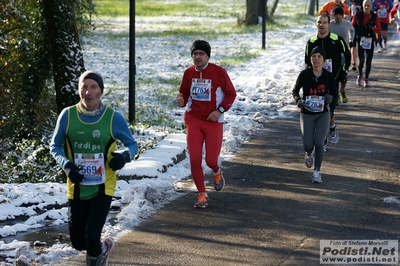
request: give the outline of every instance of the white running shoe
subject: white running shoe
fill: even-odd
[[[111,252],[114,248],[115,247],[115,243],[114,239],[110,237],[110,238],[105,239],[104,242],[107,247],[107,250],[102,256],[100,265],[103,266],[108,266],[108,259]]]
[[[368,79],[364,79],[364,88],[369,87],[370,87],[370,83],[369,83]]]
[[[322,183],[321,175],[320,171],[316,170],[314,170],[311,177],[312,178],[312,182],[315,183]]]
[[[358,75],[356,83],[358,86],[362,86],[362,76]]]
[[[314,164],[314,154],[315,148],[309,155],[306,151],[305,154],[305,165],[309,168],[311,168]]]
[[[337,131],[336,132],[336,127],[332,129],[331,127],[329,135],[330,139],[330,142],[334,144],[336,144],[337,143],[339,139],[339,135]]]

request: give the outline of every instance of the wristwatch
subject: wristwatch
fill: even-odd
[[[225,109],[221,106],[216,109],[221,113],[224,113],[225,111]]]

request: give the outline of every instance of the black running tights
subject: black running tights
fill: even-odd
[[[89,256],[97,256],[102,253],[101,246],[101,233],[107,217],[110,208],[112,197],[99,192],[99,194],[92,199],[86,200],[74,199],[69,201],[69,229],[71,242],[73,247],[78,250],[86,250]]]
[[[360,76],[366,78],[364,79],[368,79],[372,66],[372,62],[374,51],[374,43],[372,43],[371,48],[372,49],[366,49],[362,48],[360,44],[358,42],[358,48],[359,66],[358,65],[359,74]],[[362,73],[362,72],[364,64],[365,60],[366,62],[366,73],[364,77]],[[365,53],[366,55],[366,61],[365,58]]]

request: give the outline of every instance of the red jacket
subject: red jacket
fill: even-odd
[[[209,114],[214,111],[219,107],[222,107],[226,111],[230,109],[236,97],[236,91],[225,69],[213,63],[208,63],[208,65],[200,72],[196,70],[195,65],[193,65],[185,70],[179,92],[182,93],[185,102],[188,106],[187,111],[199,119],[206,120]]]
[[[397,3],[396,3],[390,11],[389,14],[389,18],[391,22],[392,18],[393,20],[398,10],[399,6],[399,2]]]
[[[358,40],[361,36],[375,37],[375,34],[372,34],[373,32],[378,33],[382,32],[381,31],[381,27],[380,20],[377,15],[376,13],[371,11],[370,15],[363,12],[359,12],[352,18],[352,22],[351,22],[355,29],[355,36]],[[375,21],[372,20],[373,17],[375,17]]]

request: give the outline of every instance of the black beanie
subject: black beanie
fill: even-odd
[[[191,57],[192,56],[194,51],[197,50],[201,50],[205,52],[208,56],[210,58],[211,48],[210,44],[206,41],[202,40],[195,40],[192,44],[190,49],[191,53]]]
[[[333,16],[337,14],[339,14],[343,16],[344,15],[344,11],[342,7],[340,5],[336,5],[334,9],[333,10],[332,14]]]
[[[311,52],[310,57],[314,54],[317,53],[321,54],[324,59],[326,59],[326,57],[325,50],[321,47],[317,46],[313,48]]]
[[[80,76],[78,85],[79,87],[80,88],[82,84],[85,79],[91,79],[95,80],[98,84],[100,88],[102,93],[103,93],[104,87],[103,79],[101,75],[97,72],[93,70],[87,70]]]

